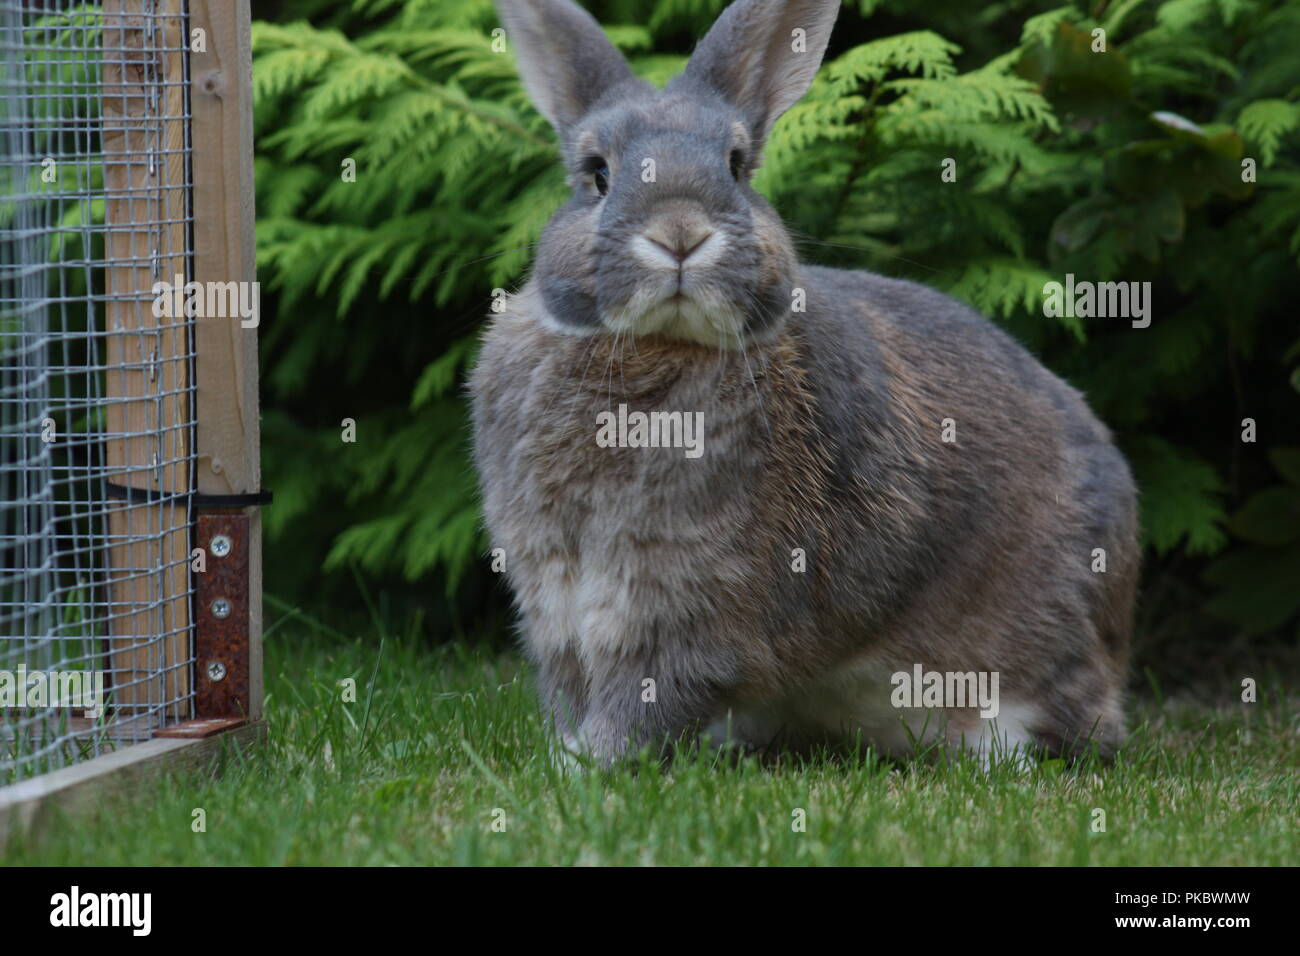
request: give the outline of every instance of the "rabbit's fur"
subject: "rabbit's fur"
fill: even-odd
[[[1139,561],[1135,490],[1127,464],[1082,398],[984,317],[928,287],[866,273],[800,265],[776,213],[747,183],[771,124],[807,89],[825,48],[839,4],[828,0],[739,0],[726,9],[683,73],[661,92],[635,79],[589,15],[568,0],[498,0],[529,93],[559,133],[575,194],[545,229],[530,282],[491,319],[471,381],[476,455],[492,546],[500,548],[544,701],[566,742],[604,762],[700,728],[754,747],[858,739],[895,753],[909,750],[916,737],[1077,753],[1089,742],[1109,754],[1123,737],[1122,696]],[[970,707],[931,711],[894,709],[891,673],[997,671],[1002,709],[995,724]],[[703,412],[703,456],[691,460],[680,448],[599,446],[597,414],[627,410]],[[608,166],[607,194],[601,196],[593,156]],[[806,31],[806,53],[790,50],[794,29]],[[654,159],[655,181],[643,180],[644,158]],[[1092,570],[1097,548],[1105,549],[1105,572]],[[942,440],[947,418],[957,441]]]

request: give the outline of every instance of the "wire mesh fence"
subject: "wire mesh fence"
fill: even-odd
[[[0,0],[0,413],[0,785],[151,737],[158,728],[188,718],[192,707],[190,499],[194,480],[194,319],[182,305],[192,249],[187,30],[184,0]]]

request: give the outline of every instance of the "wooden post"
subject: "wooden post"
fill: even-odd
[[[208,768],[214,758],[262,737],[260,509],[220,497],[251,495],[261,491],[256,327],[244,328],[239,317],[187,319],[153,314],[153,283],[186,275],[187,252],[192,251],[190,279],[199,283],[254,282],[250,0],[188,0],[190,37],[184,33],[183,0],[154,0],[160,17],[150,29],[142,0],[104,0],[102,125],[106,200],[105,452],[112,484],[135,490],[113,501],[108,521],[109,598],[114,616],[109,635],[112,667],[122,669],[113,703],[130,715],[151,701],[148,686],[122,686],[189,659],[190,541],[185,519],[191,478],[197,483],[199,525],[225,530],[249,570],[222,565],[223,582],[245,579],[249,719],[199,719],[165,730],[156,738],[0,790],[0,857],[10,831],[57,822],[64,813],[101,806],[105,796],[170,767]],[[186,243],[184,47],[193,38],[189,53],[192,245]],[[188,668],[168,669],[165,691],[179,700],[210,693],[200,660],[195,687]],[[189,474],[191,399],[196,410],[196,475]],[[141,497],[179,496],[179,503],[141,501]],[[157,642],[160,628],[176,637]],[[171,718],[190,716],[179,707]]]
[[[194,208],[194,278],[199,282],[255,282],[250,0],[190,0],[191,36],[201,35],[207,50],[191,55],[192,164]],[[253,495],[261,490],[257,330],[236,318],[200,318],[196,327],[196,348],[198,491],[204,495]],[[258,507],[243,509],[249,514],[248,549],[248,642],[250,719],[261,717],[262,687],[261,515]],[[199,682],[208,680],[205,660],[196,661]],[[197,545],[206,549],[211,542],[199,541]],[[202,628],[203,610],[197,616]]]
[[[175,504],[140,504],[112,498],[107,519],[110,663],[114,673],[112,697],[120,718],[143,714],[146,703],[176,700],[163,716],[173,719],[187,718],[190,689],[189,536],[186,495],[190,489],[190,335],[185,315],[155,315],[152,290],[156,281],[171,283],[186,273],[186,237],[184,35],[181,0],[157,0],[158,19],[142,17],[140,0],[104,0],[102,130],[106,223],[105,451],[110,483],[155,496],[181,495]],[[148,736],[149,726],[126,724],[130,736]]]

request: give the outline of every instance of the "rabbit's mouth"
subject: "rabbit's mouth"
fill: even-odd
[[[613,332],[627,332],[637,337],[655,336],[680,341],[694,342],[714,349],[742,347],[741,335],[745,325],[744,317],[709,286],[671,283],[668,288],[661,290],[654,300],[635,310],[624,309],[606,323]]]
[[[672,244],[663,236],[648,231],[634,239],[631,245],[632,256],[643,271],[631,296],[618,306],[605,311],[604,323],[612,332],[640,337],[653,336],[698,343],[713,348],[742,346],[741,335],[746,324],[744,315],[725,293],[719,274],[730,243],[721,231],[709,229]]]

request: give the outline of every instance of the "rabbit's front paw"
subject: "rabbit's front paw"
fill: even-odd
[[[626,756],[631,748],[626,734],[620,734],[609,727],[588,719],[577,732],[560,733],[552,750],[552,759],[557,768],[576,773],[592,769],[608,769]]]
[[[551,760],[555,768],[565,773],[582,773],[587,767],[584,758],[586,752],[577,735],[565,733],[556,739],[551,749]]]

